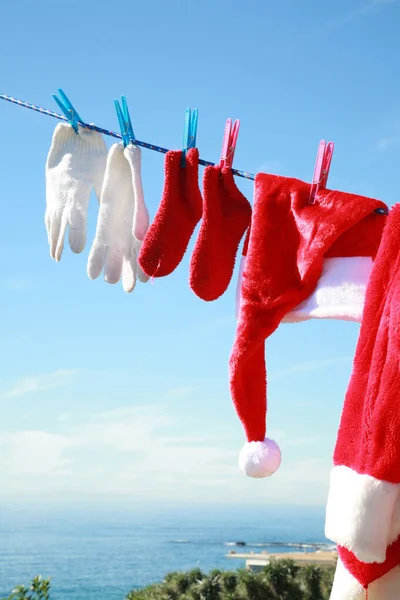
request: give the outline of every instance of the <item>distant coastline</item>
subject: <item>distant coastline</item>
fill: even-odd
[[[294,549],[302,550],[306,552],[324,551],[328,552],[336,550],[336,545],[328,542],[291,542],[279,541],[251,542],[244,541],[238,540],[240,541],[233,541],[219,542],[224,546],[250,549],[255,548],[279,548],[282,553],[289,552],[293,552]],[[210,543],[206,540],[177,539],[169,542],[171,544],[192,544],[196,545]]]

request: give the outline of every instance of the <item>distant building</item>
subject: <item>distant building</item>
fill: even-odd
[[[297,552],[289,553],[271,554],[264,552],[256,554],[252,552],[247,554],[237,553],[235,551],[231,551],[227,556],[228,558],[245,559],[246,570],[260,571],[272,561],[290,559],[302,566],[311,565],[315,565],[323,567],[327,567],[336,566],[337,558],[337,551],[323,551],[319,550],[314,552]]]

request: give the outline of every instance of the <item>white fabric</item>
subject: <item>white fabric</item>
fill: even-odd
[[[91,191],[94,187],[98,200],[100,197],[107,157],[107,148],[101,134],[78,126],[77,134],[69,123],[61,123],[56,126],[46,164],[46,206],[45,221],[50,249],[50,256],[57,261],[61,259],[66,231],[69,225],[69,243],[71,250],[75,253],[83,252],[86,242],[86,230],[88,209]]]
[[[129,163],[131,170],[132,182],[135,198],[133,221],[133,236],[142,243],[149,227],[149,214],[144,199],[144,195],[141,174],[141,151],[139,147],[129,144],[124,152],[125,157]]]
[[[265,438],[264,441],[258,441],[246,442],[241,451],[239,458],[239,467],[247,476],[255,478],[262,478],[270,476],[277,471],[281,463],[281,452],[279,447],[276,442],[269,438]]]
[[[373,264],[372,257],[337,257],[325,259],[322,273],[315,290],[306,300],[290,313],[286,315],[282,322],[292,323],[304,321],[315,318],[335,319],[361,322],[366,289]],[[240,306],[240,291],[243,274],[245,267],[246,257],[242,257],[239,274],[236,301],[236,316],[238,317]]]
[[[142,283],[149,279],[142,271],[137,262],[137,258],[142,242],[134,237],[133,230],[135,225],[134,216],[139,213],[136,209],[137,197],[141,197],[141,207],[139,211],[143,212],[144,204],[140,170],[141,164],[141,152],[140,148],[131,144],[124,149],[122,142],[111,146],[108,156],[95,238],[89,255],[87,271],[90,278],[94,279],[98,277],[103,269],[105,281],[111,284],[117,283],[121,278],[124,291],[130,292],[135,288],[137,276]]]
[[[372,257],[335,257],[324,259],[323,270],[314,293],[284,318],[283,322],[296,322],[316,318],[325,318],[361,322],[366,290],[373,264]]]
[[[141,148],[130,143],[124,150],[124,155],[129,164],[131,170],[132,184],[134,195],[134,209],[132,230],[137,257],[138,257],[143,241],[149,227],[149,214],[145,203],[141,173]],[[142,269],[137,262],[137,276],[140,282],[144,283],[148,282],[150,278]]]
[[[338,559],[336,570],[330,597],[330,600],[365,600],[367,597],[366,589],[348,572],[339,558]],[[380,578],[372,583],[368,586],[368,600],[399,600],[400,596],[400,566],[397,566]]]
[[[325,534],[327,538],[348,549],[362,562],[370,563],[374,562],[381,563],[385,561],[387,546],[396,540],[400,534],[400,485],[378,480],[368,474],[360,474],[345,466],[336,466],[332,468],[326,513]]]

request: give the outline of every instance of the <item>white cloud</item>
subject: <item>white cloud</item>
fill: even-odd
[[[257,172],[261,172],[271,174],[281,174],[282,172],[283,166],[281,161],[271,159],[273,160],[268,160],[261,164],[262,165],[258,168]]]
[[[318,26],[318,30],[316,30],[314,35],[325,35],[330,32],[355,22],[374,14],[383,9],[391,4],[395,4],[400,0],[364,0],[358,7],[348,11],[349,12],[344,12],[335,18],[333,18],[323,26]]]
[[[299,484],[310,484],[327,486],[332,465],[330,461],[319,458],[310,458],[294,462],[280,473],[281,478]]]
[[[346,13],[345,13],[337,18],[330,21],[326,28],[324,28],[324,33],[331,29],[335,29],[338,27],[343,26],[358,20],[383,8],[387,5],[394,4],[399,0],[366,0],[360,7]]]
[[[237,435],[223,423],[210,421],[208,430],[196,435],[196,420],[187,415],[173,415],[169,406],[159,405],[123,407],[77,418],[73,414],[69,420],[55,420],[56,425],[63,433],[51,433],[47,431],[28,431],[0,434],[0,487],[3,495],[45,496],[51,494],[62,499],[68,496],[78,497],[82,495],[150,501],[159,498],[172,501],[247,502],[250,495],[257,502],[285,501],[295,493],[297,502],[324,502],[325,482],[330,468],[307,463],[314,456],[312,439],[291,440],[282,444],[285,461],[277,475],[261,483],[245,477],[237,468],[237,459],[243,440],[241,433]],[[298,490],[298,481],[319,480],[321,489],[316,495],[308,486]],[[301,444],[304,463],[298,463],[298,448]],[[276,431],[273,437],[285,441],[285,433]],[[311,466],[313,474],[311,478],[307,471]],[[325,461],[329,465],[330,455]]]
[[[161,406],[152,407],[122,408],[93,415],[83,424],[69,427],[69,431],[61,435],[40,431],[26,431],[0,436],[0,463],[4,466],[0,470],[5,477],[12,473],[14,477],[13,482],[26,490],[35,486],[35,482],[23,480],[25,475],[46,475],[43,489],[56,486],[60,492],[71,487],[87,492],[100,491],[106,494],[123,494],[145,496],[150,493],[171,497],[179,493],[180,486],[184,486],[186,495],[194,499],[195,489],[205,485],[221,486],[220,476],[228,474],[235,468],[236,451],[225,447],[216,435],[212,438],[191,436],[182,438],[167,435],[168,428],[176,423]]]
[[[61,369],[51,373],[33,376],[24,378],[19,381],[11,388],[0,394],[0,398],[13,398],[22,397],[32,393],[53,389],[66,386],[70,383],[72,377],[76,375],[79,371],[68,369]]]
[[[191,394],[199,389],[197,386],[177,386],[179,387],[172,388],[167,391],[165,395],[168,398],[180,398],[185,397]]]
[[[271,373],[268,380],[276,380],[281,378],[285,378],[293,374],[301,372],[311,372],[319,370],[329,366],[331,366],[348,363],[353,360],[353,356],[343,356],[322,360],[316,360],[302,363],[280,370]]]
[[[30,290],[33,286],[33,282],[31,278],[21,276],[19,277],[15,277],[4,280],[4,287],[11,291],[15,291],[24,292]]]
[[[392,129],[389,134],[379,139],[376,145],[378,151],[383,153],[399,145],[400,143],[400,121],[395,121],[392,125]]]
[[[54,475],[61,474],[64,468],[69,462],[63,455],[65,449],[68,445],[67,439],[60,435],[44,432],[46,431],[21,431],[14,434],[6,435],[1,437],[0,441],[5,450],[2,455],[2,465],[3,469],[6,473],[20,476],[33,475]]]
[[[62,413],[57,416],[57,421],[62,422],[68,421],[71,417],[72,416],[68,413]]]
[[[284,443],[280,446],[285,447],[293,446],[297,447],[306,445],[315,444],[318,442],[322,442],[320,441],[324,439],[320,437],[322,436],[308,436],[310,437],[297,438],[290,440],[284,441]]]
[[[192,332],[200,331],[204,334],[206,331],[210,331],[214,336],[217,330],[231,328],[236,325],[236,319],[234,309],[232,312],[227,314],[211,317],[203,320],[193,321],[189,326]]]
[[[74,428],[70,437],[70,446],[90,447],[94,448],[99,446],[112,448],[120,453],[150,451],[151,449],[160,445],[160,431],[172,424],[171,418],[166,413],[163,407],[158,405],[158,407],[120,408],[115,411],[107,411],[93,416],[85,423]]]

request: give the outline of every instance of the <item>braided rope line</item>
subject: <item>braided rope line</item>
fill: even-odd
[[[0,99],[4,100],[17,105],[63,121],[68,122],[67,118],[55,112],[12,97],[4,94],[0,94]],[[122,136],[116,132],[102,128],[94,124],[89,124],[84,122],[78,121],[79,125],[83,127],[117,139],[122,140]],[[166,154],[168,149],[135,139],[135,144],[144,148]],[[236,169],[232,169],[233,174],[240,177],[250,180],[254,180],[255,176],[250,173]],[[201,159],[199,159],[199,164],[206,166],[214,166],[215,163]]]

